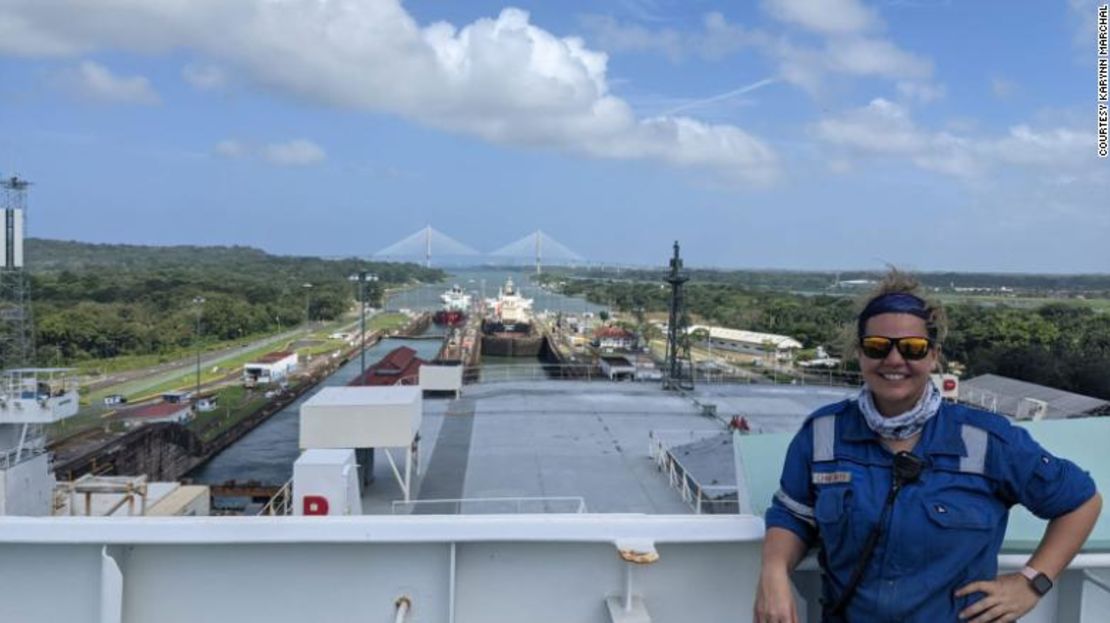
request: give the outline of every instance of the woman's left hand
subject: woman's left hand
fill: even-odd
[[[978,592],[984,595],[981,599],[958,614],[961,620],[971,619],[971,623],[1004,622],[1015,621],[1035,607],[1040,598],[1025,577],[1017,573],[1000,575],[995,581],[979,581],[971,583],[957,590],[954,596],[961,597]]]

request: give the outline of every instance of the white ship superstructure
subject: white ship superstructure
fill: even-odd
[[[441,294],[440,299],[444,305],[443,309],[449,311],[460,311],[465,312],[469,310],[471,303],[471,297],[457,283],[448,290]]]
[[[7,370],[0,373],[0,515],[21,515],[42,516],[51,514],[53,492],[55,483],[46,448],[45,426],[75,415],[78,409],[77,385],[69,370],[28,368]]]
[[[533,299],[525,298],[519,294],[511,278],[500,288],[498,297],[491,301],[496,319],[505,325],[526,324],[531,322],[532,316]]]

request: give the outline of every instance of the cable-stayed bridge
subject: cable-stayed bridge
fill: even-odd
[[[374,253],[374,258],[410,261],[422,259],[426,267],[431,266],[433,255],[437,258],[445,258],[453,262],[465,261],[508,262],[534,261],[537,273],[541,272],[543,264],[574,264],[586,262],[585,258],[549,235],[539,230],[532,232],[489,253],[482,253],[429,225],[422,229],[397,241]]]

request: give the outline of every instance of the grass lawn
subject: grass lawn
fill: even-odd
[[[209,441],[243,418],[263,407],[268,401],[264,395],[264,390],[248,390],[240,386],[227,386],[218,391],[218,407],[212,411],[196,413],[195,418],[189,423],[189,427],[195,431],[204,441]]]
[[[221,361],[218,365],[201,367],[201,383],[204,384],[224,378],[232,372],[240,369],[245,364],[269,352],[281,349],[281,345],[269,344],[232,358]],[[170,391],[193,389],[196,384],[196,369],[181,373],[170,379],[152,386],[147,386],[132,392],[123,392],[130,402],[139,401]],[[337,329],[349,325],[349,319],[328,325],[319,332],[324,342],[297,351],[301,358],[331,352],[341,348],[345,345],[342,340],[332,340],[325,338]],[[408,319],[404,314],[379,314],[367,320],[368,329],[395,326],[403,323]],[[106,387],[83,397],[83,403],[92,405],[99,404],[106,395],[120,392],[116,387]],[[225,347],[226,343],[214,347]]]
[[[46,430],[48,441],[52,441],[83,431],[104,426],[107,421],[106,417],[115,412],[115,408],[110,408],[99,406],[82,409],[79,414],[47,425]]]
[[[195,356],[195,350],[190,346],[160,353],[137,355],[123,355],[110,358],[86,360],[67,364],[76,370],[81,375],[107,374],[151,367],[156,365],[185,359]],[[208,343],[204,344],[204,352],[235,347],[247,341],[252,341],[279,335],[279,331],[268,333],[261,333],[230,340]]]
[[[409,321],[409,317],[404,314],[396,313],[382,313],[367,319],[367,331],[379,330],[388,331],[403,328]]]

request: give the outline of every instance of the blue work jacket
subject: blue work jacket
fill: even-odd
[[[1010,506],[1020,503],[1040,518],[1051,519],[1076,509],[1096,493],[1092,478],[1069,461],[1050,455],[1022,429],[1001,416],[958,404],[944,403],[937,415],[928,421],[913,452],[927,464],[918,481],[904,486],[896,498],[886,527],[845,615],[851,623],[957,621],[958,612],[981,597],[980,593],[956,599],[953,592],[970,582],[997,578],[997,558],[1006,530]],[[892,482],[893,456],[867,424],[855,401],[850,400],[823,407],[808,418],[789,446],[779,488],[765,517],[767,526],[791,530],[810,546],[820,544],[825,602],[831,604],[842,594],[869,535],[879,520]]]

